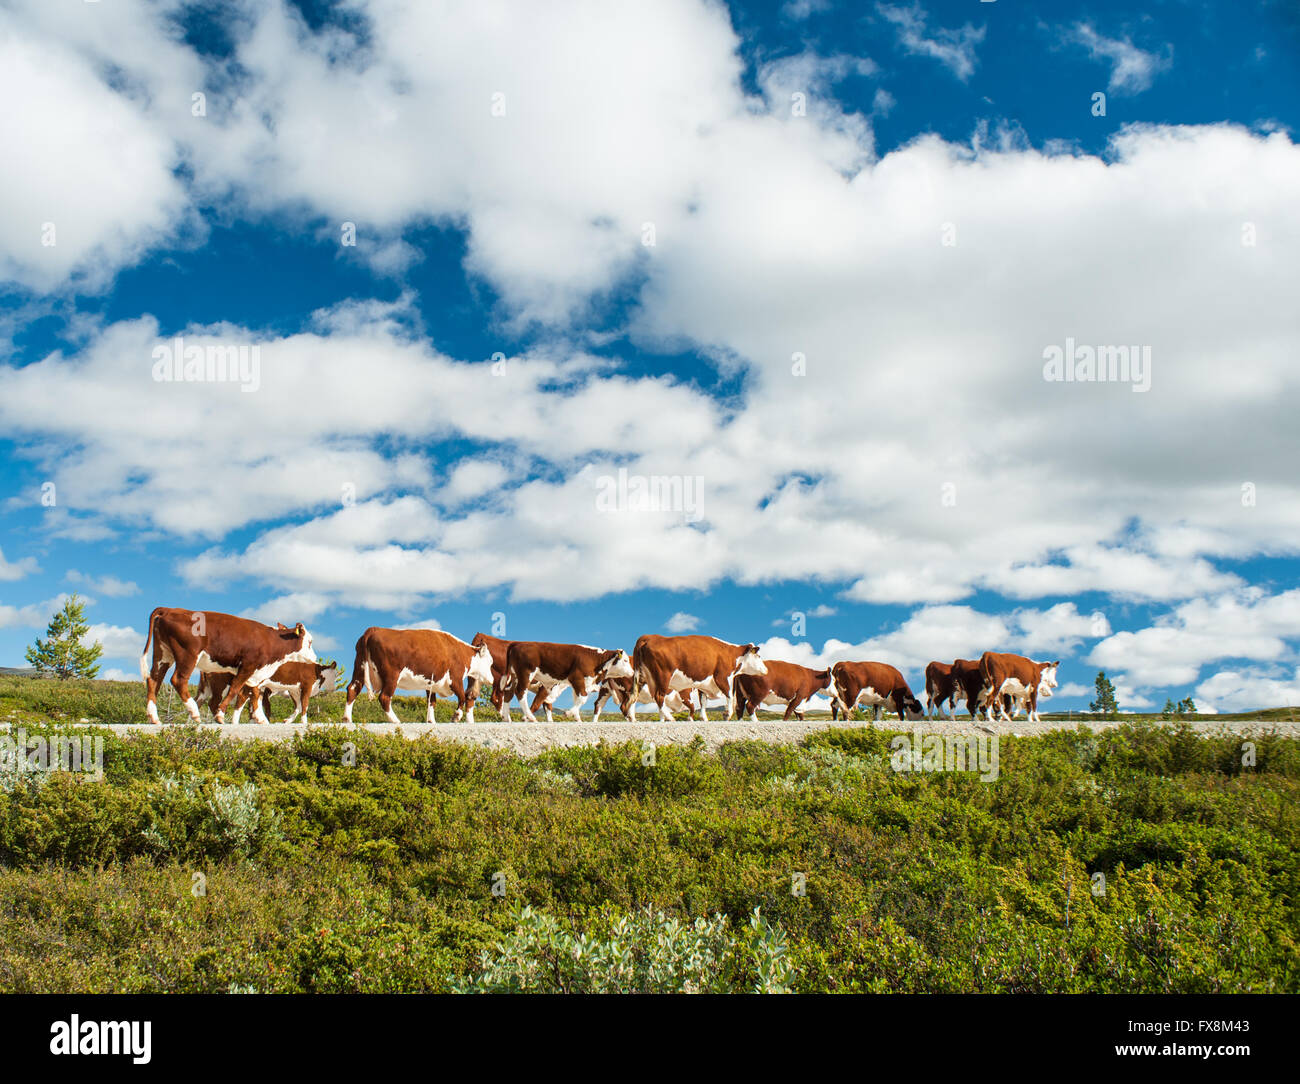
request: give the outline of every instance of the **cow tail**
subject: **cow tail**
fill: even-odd
[[[147,680],[149,671],[148,659],[150,642],[153,638],[154,626],[156,618],[162,608],[160,607],[154,609],[149,618],[146,640],[140,659],[140,672],[142,680]]]

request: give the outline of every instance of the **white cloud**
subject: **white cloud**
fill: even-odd
[[[1290,674],[1271,672],[1258,667],[1248,667],[1242,670],[1226,670],[1217,672],[1197,685],[1194,698],[1200,711],[1233,712],[1300,705],[1300,668]]]
[[[1197,680],[1202,665],[1223,659],[1246,658],[1257,660],[1279,660],[1291,651],[1286,641],[1300,633],[1300,588],[1270,596],[1255,588],[1208,599],[1196,599],[1183,604],[1153,625],[1137,631],[1119,631],[1094,646],[1087,662],[1108,669],[1123,670],[1141,687],[1185,686]]]
[[[125,581],[111,574],[97,577],[71,569],[64,575],[66,581],[99,595],[112,598],[127,597],[137,594],[139,590],[138,585],[131,581]]]
[[[667,632],[674,633],[687,633],[692,632],[698,628],[701,622],[699,617],[680,611],[673,614],[664,625]]]
[[[103,647],[104,658],[120,659],[125,658],[138,658],[145,642],[145,634],[125,626],[117,626],[104,623],[97,623],[90,626],[82,642],[89,643],[100,643]]]
[[[928,606],[914,612],[896,628],[856,643],[829,638],[818,651],[811,642],[772,637],[760,645],[763,656],[820,668],[844,660],[872,660],[892,664],[919,682],[929,661],[951,661],[958,658],[978,659],[985,650],[1013,651],[1040,658],[1051,653],[1040,649],[1049,644],[1058,651],[1062,644],[1090,635],[1091,618],[1076,614],[1073,604],[1060,604],[1045,611],[1020,610],[1004,615],[982,613],[967,606]]]
[[[1165,602],[1238,589],[1240,577],[1215,568],[1215,558],[1297,552],[1300,488],[1287,465],[1296,437],[1286,405],[1300,392],[1292,283],[1300,277],[1300,152],[1284,133],[1261,135],[1231,126],[1124,128],[1101,157],[1039,151],[980,133],[967,146],[927,136],[877,159],[866,122],[825,101],[803,118],[744,92],[736,37],[722,6],[681,0],[625,5],[595,21],[587,8],[466,6],[451,20],[430,6],[370,3],[367,48],[356,50],[341,31],[313,37],[282,4],[250,8],[233,31],[240,83],[165,36],[155,8],[109,27],[26,2],[10,17],[17,37],[75,53],[91,73],[110,61],[122,72],[119,99],[184,154],[196,190],[231,214],[275,214],[288,225],[357,221],[361,239],[380,252],[416,223],[443,222],[465,230],[470,270],[488,282],[507,322],[551,324],[557,334],[495,378],[484,360],[447,358],[424,340],[409,300],[336,306],[299,333],[273,337],[231,325],[189,329],[193,343],[261,345],[263,390],[152,382],[149,357],[161,334],[148,317],[90,329],[80,350],[1,370],[0,425],[60,488],[49,531],[91,539],[128,526],[213,543],[180,571],[411,612],[438,597],[506,587],[514,598],[578,599],[635,589],[815,578],[864,601],[940,607],[986,589],[1025,599],[1092,591]],[[629,332],[638,348],[697,348],[744,373],[743,391],[726,403],[670,379],[633,378],[583,353],[586,307],[616,286],[636,297]],[[1152,390],[1044,382],[1043,349],[1065,341],[1152,345]],[[646,474],[703,476],[702,520],[658,513],[594,514],[593,479],[620,466]],[[896,29],[949,48],[956,73],[973,71],[978,30],[930,32],[920,8],[893,8]],[[804,54],[766,72],[769,88],[794,75],[825,83],[864,61]],[[478,466],[431,461],[430,447],[457,438],[491,449]],[[208,118],[189,116],[189,88],[212,80]],[[1245,220],[1266,225],[1255,249],[1238,241]],[[1244,478],[1260,487],[1255,508],[1238,500]],[[232,547],[227,533],[253,525],[253,541]],[[1233,432],[1231,447],[1188,435]],[[862,426],[862,403],[890,404]],[[494,92],[506,94],[506,116],[490,115]],[[956,246],[939,243],[944,222],[957,227]],[[655,223],[657,245],[641,245],[643,223]],[[791,375],[793,352],[806,357],[806,376]]]
[[[326,611],[331,606],[331,600],[322,594],[307,592],[299,592],[279,596],[241,612],[240,616],[273,626],[280,622],[291,628],[301,621],[306,625]]]
[[[1167,70],[1172,66],[1172,46],[1167,44],[1162,55],[1140,49],[1126,37],[1119,39],[1106,37],[1097,32],[1091,24],[1080,22],[1065,34],[1065,41],[1086,47],[1093,59],[1111,63],[1111,72],[1107,90],[1112,93],[1132,95],[1149,89],[1157,74]]]
[[[918,2],[907,7],[878,4],[877,8],[881,15],[895,27],[900,45],[910,54],[928,56],[940,62],[964,83],[973,74],[977,61],[975,50],[985,37],[985,27],[977,28],[968,23],[959,29],[937,29],[927,35],[928,15]]]
[[[0,550],[0,582],[13,582],[40,571],[39,567],[35,558],[30,556],[21,558],[13,562],[6,561],[2,550]]]
[[[148,109],[125,93],[113,93],[104,81],[104,67],[58,35],[29,33],[19,12],[0,11],[0,100],[23,105],[0,110],[0,144],[9,149],[0,159],[0,200],[6,211],[0,222],[0,281],[9,279],[37,293],[55,290],[71,279],[84,291],[102,288],[116,270],[135,261],[144,249],[174,235],[187,212],[187,196],[172,170],[180,163],[177,147],[148,117]],[[80,5],[73,22],[102,25],[117,19],[116,5]]]
[[[8,604],[0,603],[0,628],[28,628],[45,629],[55,612],[61,608],[69,596],[64,592],[52,598],[41,602],[16,607]]]

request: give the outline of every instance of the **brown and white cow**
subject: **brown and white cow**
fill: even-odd
[[[804,705],[815,693],[828,689],[831,683],[831,669],[816,670],[799,664],[766,659],[767,674],[762,675],[741,674],[736,679],[737,710],[742,718],[749,713],[752,720],[757,720],[756,712],[759,706],[785,706],[783,719],[787,720],[795,714],[801,722],[804,718]]]
[[[246,684],[238,699],[232,723],[238,724],[243,710],[255,696],[259,697],[263,722],[269,713],[269,702],[273,695],[285,695],[295,702],[295,711],[283,722],[292,724],[300,714],[307,720],[311,697],[317,693],[334,691],[340,671],[337,665],[326,666],[320,663],[284,663],[259,689]],[[201,674],[196,700],[200,703],[208,702],[214,705],[223,698],[232,679],[231,675],[222,673]]]
[[[537,685],[525,691],[523,695],[512,689],[510,695],[506,694],[504,678],[507,672],[506,657],[511,641],[481,633],[476,633],[470,644],[476,648],[487,645],[492,658],[492,676],[490,702],[505,723],[512,722],[510,704],[515,695],[519,695],[520,701],[529,692],[536,693],[531,711],[535,714],[540,707],[545,706],[548,721],[553,721],[552,709],[555,698],[563,691],[563,686],[558,686],[552,691]]]
[[[220,724],[225,722],[225,708],[247,685],[260,686],[282,665],[291,662],[316,662],[311,636],[300,622],[293,628],[274,628],[252,620],[218,612],[158,607],[150,615],[146,641],[139,665],[146,687],[148,720],[158,724],[156,694],[170,667],[174,666],[171,683],[195,722],[199,721],[199,709],[188,685],[193,672],[232,674],[234,679],[212,713]],[[266,721],[259,700],[254,714],[261,723]],[[149,656],[150,640],[153,644],[152,663]]]
[[[625,717],[634,720],[634,715],[629,715],[634,682],[634,678],[615,678],[604,681],[599,689],[593,712],[593,720],[598,720],[604,704],[612,697],[617,707]],[[664,705],[673,714],[684,710],[692,720],[695,716],[695,709],[691,692],[686,689],[683,693],[671,692],[665,697]],[[654,703],[648,689],[643,686],[638,690],[637,703],[648,705]]]
[[[995,709],[1004,721],[1010,722],[1012,717],[1007,710],[1007,699],[1022,702],[1026,707],[1029,723],[1039,722],[1037,707],[1039,698],[1049,698],[1057,684],[1058,660],[1051,662],[1036,662],[1020,655],[1004,653],[985,652],[980,658],[980,671],[988,723],[993,722]]]
[[[557,696],[566,686],[573,692],[573,704],[569,713],[574,722],[581,721],[581,704],[607,680],[633,677],[632,664],[625,651],[620,649],[606,650],[585,645],[527,641],[514,641],[508,646],[504,682],[506,696],[519,689],[524,693],[537,686],[544,690],[544,704],[548,722],[553,722],[552,707]],[[537,722],[534,710],[527,705],[524,695],[520,695],[521,711],[527,722]]]
[[[707,721],[706,697],[725,697],[727,702],[725,719],[735,718],[735,678],[742,674],[764,675],[768,671],[755,644],[737,645],[704,635],[668,636],[648,634],[637,639],[632,660],[638,696],[629,703],[629,721],[635,722],[635,710],[641,687],[646,687],[659,709],[661,720],[672,721],[672,716],[664,705],[669,692],[695,689],[699,691],[701,719]]]
[[[363,687],[378,695],[381,708],[391,723],[400,721],[392,709],[392,699],[397,690],[426,692],[426,721],[433,722],[436,696],[455,696],[458,705],[454,718],[473,722],[474,704],[473,694],[479,683],[492,681],[491,654],[486,644],[477,648],[444,631],[427,629],[395,629],[371,627],[364,632],[357,642],[352,680],[347,687],[343,722],[351,723],[352,704]]]
[[[838,662],[831,667],[832,718],[838,718],[841,712],[846,719],[860,701],[874,710],[877,718],[881,708],[891,708],[897,712],[900,721],[905,719],[915,721],[925,717],[923,707],[898,669],[886,663],[864,661],[860,662]]]
[[[940,717],[951,717],[955,714],[956,702],[965,702],[972,718],[976,717],[985,703],[985,695],[979,660],[957,659],[950,665],[932,661],[926,668],[926,688],[930,717],[937,705]],[[1009,696],[1004,699],[1009,710],[1012,701]],[[949,711],[945,714],[942,706],[946,701]]]

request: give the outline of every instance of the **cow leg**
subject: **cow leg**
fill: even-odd
[[[351,680],[346,688],[345,706],[343,714],[343,723],[352,724],[352,705],[363,687],[367,686],[368,671],[367,658],[363,647],[358,649],[354,662],[354,666]]]
[[[249,702],[252,696],[256,694],[256,690],[245,687],[235,700],[235,710],[231,720],[231,725],[239,725],[241,720],[242,712]]]
[[[238,705],[240,701],[240,696],[244,691],[248,680],[256,670],[256,667],[245,664],[234,676],[226,693],[215,711],[217,722],[225,724],[225,711],[228,705],[233,701]],[[239,714],[237,708],[236,719]]]
[[[155,653],[152,668],[146,679],[146,688],[147,700],[146,711],[148,721],[154,724],[160,724],[156,703],[157,692],[171,664],[165,658],[161,658],[155,643]]]
[[[262,724],[267,724],[269,720],[269,714],[270,694],[269,690],[264,690],[259,694],[255,691],[251,699],[254,706],[252,714],[253,721]],[[299,715],[298,697],[296,693],[290,693],[295,703],[295,711],[287,722],[291,722]]]
[[[313,690],[309,686],[301,690],[301,698],[299,704],[302,720],[304,724],[309,723],[308,714],[309,704]]]
[[[527,696],[529,690],[525,675],[521,673],[514,673],[512,677],[512,687],[519,689],[519,698],[522,716],[525,721],[531,723],[537,723],[536,710],[543,700],[545,695],[545,690],[539,690],[534,699],[532,706],[528,705]]]
[[[431,690],[426,693],[426,723],[435,723],[435,706],[436,702],[434,693]]]
[[[303,694],[300,688],[294,688],[289,694],[294,704],[294,710],[284,722],[293,723],[303,711]],[[261,718],[258,722],[267,722],[269,718],[269,696],[264,696],[261,703]]]
[[[572,675],[568,681],[573,694],[573,704],[569,714],[574,723],[581,722],[581,708],[590,694],[581,690],[586,689],[585,678],[579,675],[576,680]]]
[[[400,720],[393,710],[392,705],[393,698],[397,689],[397,676],[393,675],[391,687],[386,682],[378,694],[379,704],[389,722],[399,724]]]
[[[795,697],[788,702],[786,710],[783,716],[783,721],[788,721],[792,715],[796,714],[796,709],[799,702]],[[800,720],[802,720],[802,713],[799,713]],[[755,714],[755,722],[756,720],[756,712]]]
[[[187,659],[178,655],[175,668],[172,675],[171,684],[194,722],[200,722],[200,715],[198,706],[190,690],[189,684],[195,666],[197,662],[197,656]]]

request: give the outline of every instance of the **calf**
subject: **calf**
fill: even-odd
[[[928,705],[927,716],[932,718],[937,710],[941,718],[950,717],[955,706],[954,693],[957,687],[953,675],[951,665],[932,660],[925,669],[925,688]],[[944,701],[948,701],[949,711],[945,714],[943,707]]]
[[[539,685],[519,692],[511,688],[507,694],[507,672],[506,657],[511,641],[481,633],[475,635],[470,645],[476,648],[486,645],[492,657],[492,674],[490,702],[505,723],[511,722],[510,702],[517,694],[522,702],[528,692],[536,692],[531,712],[536,713],[539,707],[544,705],[549,721],[553,721],[552,708],[554,700],[564,688],[560,685],[550,692]],[[474,697],[479,691],[475,688]]]
[[[140,671],[146,687],[147,718],[151,723],[159,723],[155,698],[160,684],[174,664],[171,683],[195,722],[199,720],[199,708],[188,686],[193,672],[232,674],[234,679],[212,713],[219,723],[225,723],[225,710],[231,699],[239,696],[245,685],[260,686],[282,665],[291,662],[316,662],[311,636],[300,622],[292,629],[281,626],[275,629],[252,620],[217,612],[158,607],[150,614],[146,643],[140,659]],[[259,699],[253,715],[260,722],[267,722]],[[153,644],[152,665],[149,656],[150,640]]]
[[[804,718],[803,704],[817,692],[827,689],[831,683],[830,669],[816,670],[795,663],[767,660],[767,673],[763,675],[744,674],[736,677],[737,702],[741,718],[748,712],[753,720],[757,720],[756,712],[760,705],[785,707],[784,720],[796,715],[801,722]]]
[[[602,682],[593,711],[593,720],[598,719],[604,704],[612,697],[625,718],[630,718],[634,721],[634,715],[629,716],[634,678],[613,678]],[[694,718],[695,710],[691,692],[685,689],[684,693],[670,692],[664,699],[665,706],[670,712],[687,711],[689,718]],[[654,702],[647,688],[643,686],[637,692],[637,703],[650,704]]]
[[[543,642],[515,641],[509,645],[506,658],[505,691],[508,696],[512,690],[519,690],[522,714],[528,722],[537,722],[534,711],[529,708],[522,694],[539,685],[545,690],[545,705],[548,722],[553,721],[551,709],[555,699],[565,686],[571,689],[574,700],[570,715],[574,722],[580,721],[581,706],[605,681],[632,677],[632,666],[625,651],[619,650],[604,650],[584,645]]]
[[[1028,722],[1035,723],[1040,721],[1037,709],[1038,697],[1049,698],[1057,684],[1057,672],[1059,660],[1051,662],[1035,662],[1023,656],[1004,653],[984,652],[979,663],[988,722],[993,723],[995,708],[1004,721],[1010,722],[1012,717],[1007,708],[1009,700],[1021,701],[1026,706]]]
[[[256,696],[260,696],[262,716],[269,716],[269,700],[275,695],[286,695],[295,703],[295,711],[283,722],[292,724],[301,713],[306,722],[311,697],[317,693],[334,691],[339,671],[336,665],[327,666],[317,663],[285,663],[259,689],[247,684],[238,699],[232,723],[238,725],[243,708]],[[197,701],[216,703],[224,696],[231,679],[228,674],[203,674],[200,679]]]
[[[352,704],[363,687],[378,695],[381,708],[390,722],[400,721],[392,709],[392,697],[398,691],[424,691],[426,695],[426,721],[433,722],[436,696],[455,696],[458,705],[454,718],[474,722],[474,699],[472,694],[482,682],[492,681],[491,654],[486,644],[476,648],[441,630],[419,629],[404,630],[370,627],[357,641],[352,679],[347,688],[343,722],[351,723]]]
[[[862,662],[837,662],[831,669],[832,717],[837,719],[841,712],[846,719],[860,701],[876,709],[877,718],[882,707],[892,707],[897,713],[900,721],[907,719],[913,721],[925,718],[923,706],[912,693],[909,686],[898,669],[886,663],[866,661]]]
[[[726,697],[726,719],[735,718],[735,678],[743,674],[764,675],[768,671],[755,644],[734,645],[709,636],[695,635],[671,637],[648,633],[638,639],[633,653],[634,685],[638,694],[630,702],[629,721],[635,722],[635,709],[642,685],[647,687],[663,721],[672,721],[672,716],[664,705],[669,692],[695,689],[700,691],[700,713],[703,721],[707,721],[706,697]]]
[[[967,660],[957,659],[951,665],[933,661],[926,667],[926,690],[929,707],[928,714],[932,716],[937,706],[940,717],[953,717],[957,701],[965,701],[973,719],[977,713],[978,707],[983,704],[982,681],[978,660]],[[943,706],[946,701],[949,712],[944,712]]]

